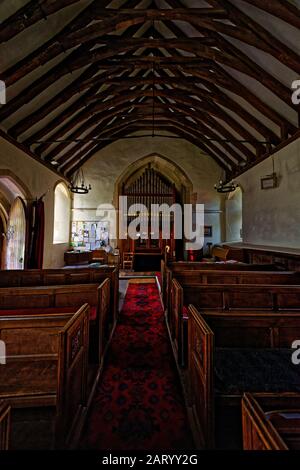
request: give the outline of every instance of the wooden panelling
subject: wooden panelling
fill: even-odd
[[[252,394],[246,393],[242,400],[242,415],[243,437],[243,446],[244,450],[254,450],[285,451],[289,449],[283,435],[286,434],[293,435],[294,439],[296,433],[298,436],[298,444],[299,446],[300,430],[299,426],[300,422],[300,406],[297,413],[298,415],[298,425],[295,429],[295,421],[288,418],[289,413],[295,414],[295,411],[285,408],[292,405],[295,401],[295,397],[289,397],[282,395],[275,396],[280,403],[279,409],[284,409],[287,418],[285,421],[285,432],[279,432],[270,420],[270,416],[265,413],[257,400]]]
[[[234,392],[227,392],[214,388],[215,359],[218,347],[236,350],[244,349],[246,354],[249,349],[264,352],[274,348],[277,350],[290,348],[294,339],[300,337],[300,313],[292,313],[282,316],[272,313],[255,312],[249,313],[242,312],[238,313],[208,313],[202,316],[193,306],[189,306],[189,338],[188,345],[189,351],[188,374],[190,403],[196,416],[194,420],[196,426],[200,426],[200,432],[204,437],[204,446],[209,449],[217,435],[215,431],[216,422],[221,423],[222,431],[218,430],[224,440],[224,430],[230,426],[230,422],[225,423],[229,416],[235,416],[239,414],[232,415],[232,410],[240,410],[240,399],[247,389],[239,388]],[[271,392],[266,393],[263,389],[259,389],[263,384],[256,384],[258,395],[264,397],[264,402],[269,408],[275,404],[269,397]],[[291,404],[299,404],[300,395],[287,389],[291,398]],[[237,429],[241,439],[242,429],[241,422],[238,423]],[[247,381],[239,383],[239,387],[247,387]],[[204,414],[204,410],[209,410],[209,414]],[[250,443],[253,436],[247,437]],[[220,416],[224,416],[221,420],[217,421]],[[231,391],[233,383],[229,383]],[[293,401],[295,396],[297,400]]]
[[[86,303],[77,312],[66,314],[53,314],[47,315],[47,308],[44,314],[26,316],[0,317],[0,338],[6,340],[7,363],[1,370],[0,399],[4,399],[14,408],[29,408],[54,406],[54,413],[56,424],[56,429],[52,445],[58,448],[70,447],[74,432],[87,404],[88,329],[89,317],[89,307]]]

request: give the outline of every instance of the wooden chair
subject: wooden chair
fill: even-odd
[[[108,257],[106,251],[102,249],[92,250],[92,262],[99,262],[102,264],[107,264],[108,260]]]
[[[134,254],[131,252],[125,252],[127,253],[123,253],[123,269],[126,270],[133,270],[133,260]]]

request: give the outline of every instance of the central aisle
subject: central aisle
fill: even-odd
[[[84,434],[84,440],[81,447],[88,449],[111,450],[180,450],[193,448],[193,444],[178,376],[174,361],[157,286],[153,283],[129,283],[124,303],[107,358],[104,370],[90,410],[87,427]]]

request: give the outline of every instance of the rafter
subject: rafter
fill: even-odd
[[[118,139],[128,137],[138,131],[158,132],[164,130],[179,138],[188,140],[213,158],[230,176],[261,160],[290,136],[297,135],[296,114],[298,107],[291,102],[291,89],[279,80],[280,75],[266,70],[262,64],[265,53],[293,71],[300,72],[300,58],[288,43],[284,42],[247,14],[247,9],[230,0],[207,0],[209,8],[188,8],[182,0],[164,0],[163,7],[156,1],[127,0],[118,8],[109,8],[111,0],[93,1],[43,45],[0,75],[8,87],[19,83],[7,104],[0,108],[0,121],[8,130],[10,138],[18,139],[22,146],[33,151],[36,157],[46,164],[55,161],[66,175],[70,175],[96,152]],[[0,33],[0,41],[18,34],[41,20],[40,14],[57,12],[77,1],[38,0],[30,3],[3,22],[4,28]],[[244,0],[244,4],[253,5],[295,26],[298,20],[298,10],[286,1],[266,2],[263,7],[254,0]],[[272,100],[268,101],[262,94],[263,87],[284,103],[282,110],[273,108]],[[243,45],[256,48],[255,56],[260,53],[261,63],[256,63]],[[53,94],[55,84],[63,80],[68,84]],[[251,81],[260,85],[253,91],[246,85]],[[24,18],[24,11],[32,12],[32,17]],[[77,78],[66,80],[75,71]]]
[[[269,13],[274,16],[276,16],[286,22],[294,26],[300,30],[300,12],[298,8],[289,2],[285,0],[276,0],[276,2],[273,0],[263,0],[265,1],[257,0],[245,0],[249,3]]]
[[[2,23],[0,33],[0,43],[7,41],[34,24],[42,20],[46,20],[48,16],[53,14],[62,9],[75,3],[79,3],[79,0],[32,0],[22,8],[8,18]]]
[[[36,50],[31,53],[1,74],[1,79],[5,81],[7,88],[9,87],[40,66],[45,64],[60,54],[65,52],[61,42],[63,38],[71,32],[82,28],[91,22],[93,18],[93,5],[97,3],[97,0],[94,0],[86,9],[82,11],[57,34]],[[103,6],[108,5],[112,0],[103,0]]]
[[[263,145],[255,142],[255,137],[252,135],[228,114],[223,110],[219,110],[212,101],[200,101],[187,96],[183,93],[175,93],[171,91],[154,90],[144,91],[132,91],[126,94],[122,93],[120,89],[118,97],[116,91],[114,93],[114,97],[105,101],[98,102],[97,99],[94,106],[87,109],[83,110],[80,116],[76,115],[73,122],[68,124],[71,126],[76,125],[89,117],[91,113],[95,113],[104,112],[125,102],[130,102],[130,100],[147,96],[150,98],[160,96],[197,109],[201,112],[204,109],[209,110],[226,122],[230,122],[241,134],[249,140],[252,140],[253,144],[259,153],[266,151]],[[60,119],[64,122],[64,117]],[[34,142],[31,138],[31,144]],[[95,97],[90,98],[95,100]],[[69,129],[65,129],[66,132]]]
[[[209,71],[198,69],[188,71],[194,76],[201,78],[228,90],[240,96],[251,104],[254,108],[259,110],[264,115],[279,126],[281,130],[281,135],[282,139],[287,138],[288,134],[294,134],[297,130],[296,126],[292,125],[289,121],[265,103],[259,98],[249,89],[231,75],[221,66],[214,62],[208,70]],[[187,36],[173,23],[167,23],[169,29],[178,37],[182,38]],[[215,40],[220,44],[220,40],[215,34]],[[184,72],[184,69],[180,70]]]

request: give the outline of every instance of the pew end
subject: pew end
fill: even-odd
[[[84,417],[87,405],[87,378],[89,326],[89,305],[86,304],[73,313],[53,314],[47,314],[47,308],[44,314],[0,317],[0,337],[5,339],[7,347],[7,362],[3,369],[0,387],[0,397],[11,406],[12,432],[12,449],[49,448],[69,448],[74,445],[77,429]]]
[[[242,416],[243,438],[243,446],[244,450],[252,450],[256,451],[267,450],[275,451],[300,450],[300,394],[294,394],[290,393],[282,394],[269,394],[261,395],[257,394],[245,393],[242,399]]]
[[[189,400],[192,412],[192,416],[198,435],[196,439],[204,448],[211,449],[215,447],[214,430],[213,374],[213,362],[214,334],[210,328],[194,306],[190,305],[188,308],[189,314],[188,332],[189,346],[188,372],[189,376],[188,388]]]

